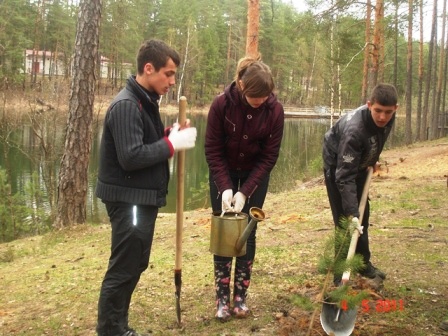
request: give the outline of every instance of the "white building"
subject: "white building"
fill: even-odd
[[[25,74],[37,74],[47,76],[65,76],[65,70],[64,53],[55,53],[51,51],[33,50],[27,49],[25,52]],[[126,78],[132,73],[132,63],[122,63],[121,66],[115,67],[113,63],[110,63],[109,59],[101,55],[100,62],[100,78],[121,78],[119,77]]]
[[[65,67],[62,61],[62,53],[56,54],[50,51],[33,50],[27,49],[25,52],[25,74],[41,74],[49,76],[63,76],[65,71]]]

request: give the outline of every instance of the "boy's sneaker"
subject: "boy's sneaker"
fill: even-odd
[[[334,275],[333,279],[333,283],[335,287],[339,287],[341,285],[342,277],[341,275]]]
[[[373,266],[371,262],[368,262],[365,268],[359,272],[360,275],[371,279],[375,278],[377,276],[381,278],[383,281],[386,277],[386,274],[377,268]]]

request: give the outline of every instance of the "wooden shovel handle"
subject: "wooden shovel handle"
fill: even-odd
[[[366,205],[371,180],[373,172],[373,167],[367,167],[367,175],[361,198],[359,204],[359,214],[360,212],[359,220],[359,224],[362,225],[362,222]],[[347,260],[351,259],[354,256],[359,236],[359,232],[356,228],[352,235],[348,252],[347,256]],[[342,281],[344,282],[348,281],[350,277],[350,271],[343,272]]]
[[[186,151],[182,150],[177,153],[177,187],[176,210],[176,243],[175,266],[175,270],[180,270],[182,266],[182,238],[183,224],[184,186],[185,157],[185,152]],[[179,113],[178,122],[181,126],[184,126],[186,119],[186,113],[187,101],[186,97],[182,96],[179,101]]]

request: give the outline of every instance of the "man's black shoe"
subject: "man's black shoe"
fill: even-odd
[[[359,272],[360,275],[371,279],[375,278],[377,276],[381,278],[383,281],[386,277],[386,274],[377,268],[372,265],[371,262],[368,262],[365,268]]]
[[[448,331],[448,320],[444,321],[440,324],[440,329],[445,330],[443,331]]]
[[[124,336],[150,336],[150,334],[146,333],[141,334],[136,332],[136,331],[130,328],[123,334],[121,335]]]

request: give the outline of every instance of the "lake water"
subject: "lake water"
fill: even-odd
[[[272,172],[269,191],[274,193],[288,190],[294,188],[297,181],[321,175],[321,152],[323,136],[330,125],[330,121],[326,119],[296,119],[286,119],[283,139],[279,158],[277,164]],[[45,160],[41,153],[38,142],[29,125],[22,125],[20,129],[15,130],[10,138],[14,140],[7,145],[2,140],[6,136],[0,132],[0,169],[5,169],[7,164],[13,192],[21,192],[26,196],[26,186],[33,174],[37,175],[40,188],[43,192],[44,200],[40,206],[48,207],[45,198],[48,194],[45,189],[42,176],[42,160]],[[209,206],[208,185],[208,169],[204,153],[204,139],[206,124],[206,115],[194,115],[189,117],[198,131],[196,147],[186,152],[185,173],[185,200],[184,209],[188,211]],[[98,154],[101,129],[94,133],[89,171],[89,185],[87,205],[89,221],[95,221],[105,216],[104,206],[95,196],[94,192],[98,167]],[[162,208],[161,212],[175,213],[176,209],[176,181],[177,171],[176,156],[170,162],[170,169],[171,177],[167,202],[167,206]],[[162,115],[164,124],[169,125],[173,123],[176,115]],[[58,159],[57,162],[52,169],[57,182]],[[64,129],[64,125],[60,125],[59,131]]]

